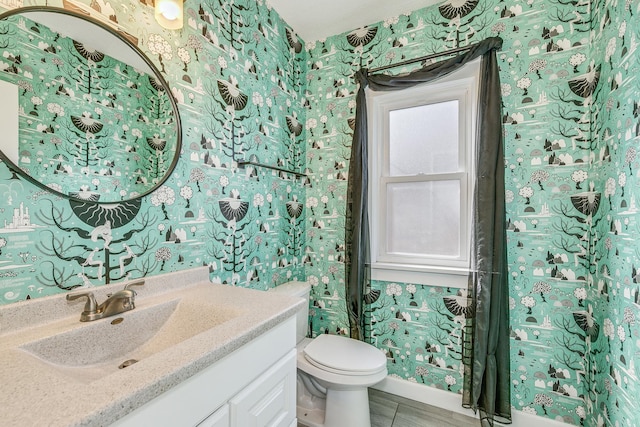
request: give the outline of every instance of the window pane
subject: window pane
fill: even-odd
[[[425,256],[452,256],[456,257],[460,255],[460,182],[456,180],[435,181],[404,183],[388,183],[387,188],[388,194],[387,219],[387,252],[391,254],[411,254]]]
[[[389,163],[390,176],[403,176],[419,174],[455,172],[459,170],[458,148],[459,140],[458,100],[437,103],[390,111],[389,115],[390,149]]]

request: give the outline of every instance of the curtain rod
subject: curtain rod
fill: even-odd
[[[441,52],[428,55],[413,59],[408,60],[393,64],[378,67],[370,69],[369,74],[401,66],[423,61],[439,57],[444,56],[450,55],[468,50],[480,43],[475,43],[470,45],[456,48]]]

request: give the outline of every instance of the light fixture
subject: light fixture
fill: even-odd
[[[174,30],[183,28],[183,0],[155,0],[155,19],[163,28]]]

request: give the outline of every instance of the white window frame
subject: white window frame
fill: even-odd
[[[475,168],[475,137],[478,96],[478,76],[480,61],[479,58],[444,78],[407,89],[387,92],[367,90],[369,150],[369,190],[371,229],[371,250],[372,276],[373,280],[400,281],[418,284],[464,288],[468,285],[466,279],[469,269],[472,202]],[[439,256],[427,257],[416,257],[391,254],[386,251],[386,184],[400,182],[426,182],[445,179],[460,180],[461,225],[460,234],[460,257]],[[448,101],[459,100],[459,134],[460,138],[459,157],[460,171],[455,173],[390,177],[388,168],[389,148],[389,111]]]

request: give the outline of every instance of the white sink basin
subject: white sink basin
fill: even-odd
[[[202,301],[188,296],[138,307],[133,310],[91,322],[74,322],[67,328],[40,339],[23,344],[20,348],[61,373],[81,382],[92,382],[162,351],[196,335],[244,314],[242,309],[219,306],[212,302]]]

